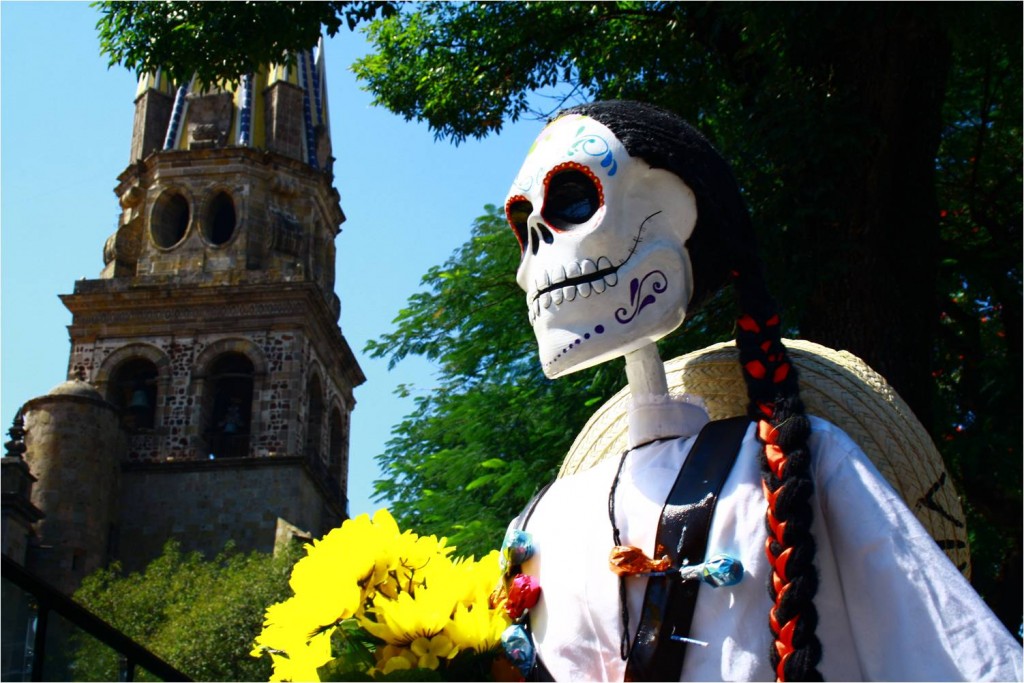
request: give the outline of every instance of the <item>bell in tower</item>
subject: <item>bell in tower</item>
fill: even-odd
[[[63,301],[72,314],[69,377],[90,386],[90,409],[111,414],[105,446],[116,453],[117,475],[102,478],[113,507],[107,554],[132,570],[158,554],[167,538],[176,537],[184,549],[216,553],[230,540],[243,550],[272,550],[277,526],[286,523],[318,536],[347,517],[348,425],[355,404],[353,389],[366,380],[337,323],[341,304],[335,292],[335,242],[344,218],[334,186],[322,44],[288,63],[241,75],[236,84],[171,83],[160,71],[140,78],[129,162],[115,189],[122,210],[115,233],[106,242],[100,278],[78,281]],[[28,465],[54,459],[43,441],[29,439]],[[53,547],[62,538],[40,539]]]

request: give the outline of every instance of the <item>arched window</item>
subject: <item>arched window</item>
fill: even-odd
[[[107,400],[119,410],[122,427],[131,434],[154,428],[157,403],[157,367],[152,361],[142,358],[133,358],[122,363],[113,373],[107,389]]]
[[[346,441],[346,436],[340,411],[336,406],[331,413],[329,423],[329,440],[328,470],[340,483],[342,480],[342,463],[344,455],[344,449]]]
[[[249,448],[254,366],[246,356],[236,353],[227,353],[218,358],[212,365],[208,376],[204,399],[204,435],[210,459],[228,457],[246,457],[249,453]]]
[[[321,446],[322,436],[322,429],[325,409],[322,384],[318,375],[314,374],[310,377],[307,387],[308,406],[307,425],[305,444],[305,453],[307,457],[324,459]]]

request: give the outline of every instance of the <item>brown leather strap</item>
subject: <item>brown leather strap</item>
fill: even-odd
[[[679,473],[663,509],[656,540],[655,557],[668,554],[674,566],[704,562],[711,521],[717,497],[733,465],[750,422],[746,416],[710,422],[702,429]],[[649,577],[639,626],[629,654],[625,677],[625,681],[679,681],[687,643],[677,637],[689,635],[699,585],[698,581],[681,582],[675,575],[659,577]]]

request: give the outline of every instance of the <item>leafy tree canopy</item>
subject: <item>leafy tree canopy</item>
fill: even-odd
[[[165,546],[163,554],[148,565],[143,572],[125,575],[116,563],[87,577],[73,597],[76,601],[193,679],[211,681],[246,681],[269,680],[271,672],[268,658],[255,659],[249,655],[254,639],[260,632],[266,607],[290,596],[288,581],[292,565],[299,559],[301,549],[297,543],[287,546],[275,556],[256,552],[242,555],[229,548],[212,560],[206,560],[198,553],[182,553],[178,544],[172,540]],[[76,680],[118,680],[117,663],[106,655],[110,652],[97,641],[90,640],[82,643],[75,655]]]
[[[243,74],[255,71],[259,65],[287,62],[290,54],[314,47],[323,29],[333,37],[344,24],[351,28],[380,14],[387,16],[394,12],[394,3],[350,0],[336,0],[324,2],[212,2],[186,1],[155,3],[116,0],[94,3],[102,13],[97,25],[102,52],[109,57],[111,66],[118,64],[140,73],[153,72],[162,67],[176,82],[188,82],[195,74],[203,83],[234,82]]]

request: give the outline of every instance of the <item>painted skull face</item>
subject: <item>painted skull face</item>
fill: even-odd
[[[631,156],[608,128],[588,116],[571,115],[560,118],[544,129],[532,147],[506,199],[506,214],[524,252],[517,274],[517,283],[526,293],[529,319],[536,335],[544,374],[553,378],[618,357],[665,336],[682,324],[692,289],[692,272],[685,244],[696,223],[696,203],[693,193],[678,176]]]

